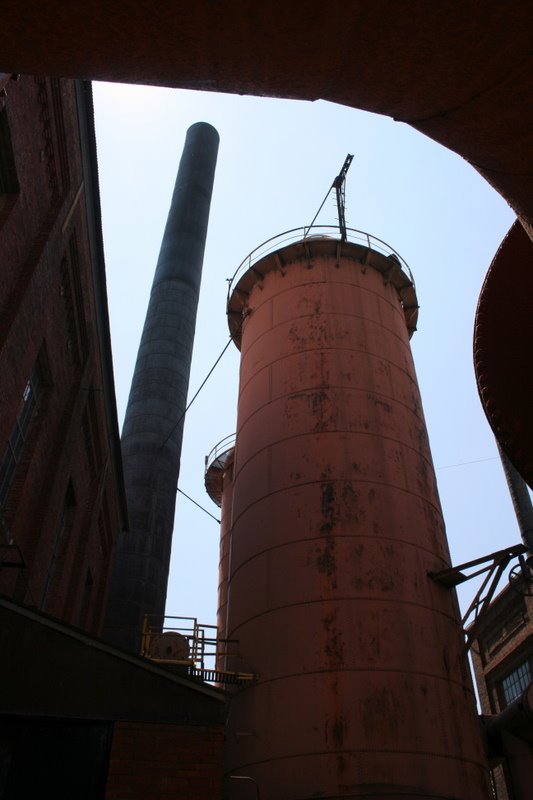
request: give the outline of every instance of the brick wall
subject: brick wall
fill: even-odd
[[[116,722],[114,729],[105,800],[208,800],[220,800],[222,789],[222,750],[223,732],[222,727],[183,726],[162,724],[124,723]]]
[[[100,634],[113,545],[118,533],[117,483],[109,455],[109,438],[104,400],[101,356],[85,200],[75,83],[68,80],[24,76],[8,85],[7,97],[0,99],[1,110],[8,125],[19,188],[1,208],[0,219],[0,462],[7,452],[28,380],[39,363],[42,383],[39,398],[9,486],[0,503],[0,545],[13,544],[24,558],[25,569],[0,569],[0,593],[94,633]]]
[[[472,648],[472,659],[481,708],[483,714],[498,714],[504,707],[499,690],[501,680],[528,657],[533,653],[533,599],[508,587],[493,601],[487,616],[481,633]]]
[[[504,707],[500,687],[502,679],[533,653],[533,599],[514,590],[507,586],[493,601],[487,613],[481,633],[472,646],[471,655],[482,714],[490,716],[500,713]],[[506,775],[506,764],[493,765],[492,772],[493,789],[495,800],[509,800],[510,792]]]

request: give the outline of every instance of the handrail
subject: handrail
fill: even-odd
[[[206,669],[205,659],[211,659],[214,663],[217,654],[218,632],[218,626],[198,622],[197,618],[192,617],[165,615],[145,615],[144,619],[141,649],[141,655],[155,660],[173,662],[183,664],[191,664],[200,669]],[[179,660],[172,658],[160,658],[154,659],[150,654],[150,647],[152,638],[167,633],[177,633],[187,641],[189,646],[189,653],[187,658]],[[209,631],[213,631],[213,636],[207,635]]]
[[[219,457],[229,450],[235,443],[236,439],[236,433],[232,433],[225,437],[216,444],[205,458],[205,470],[206,474],[210,467],[217,459]]]
[[[228,301],[236,284],[243,274],[253,267],[260,260],[271,253],[289,244],[316,238],[326,238],[336,239],[341,242],[338,226],[334,225],[304,226],[287,230],[266,240],[248,254],[239,265],[232,277],[228,281]],[[414,287],[414,280],[410,268],[403,258],[392,247],[382,240],[366,232],[351,228],[347,228],[347,242],[363,245],[386,256],[394,255],[398,260],[403,271],[405,271]]]
[[[199,678],[207,682],[240,684],[257,680],[257,674],[219,669],[217,664],[221,656],[233,656],[237,654],[228,649],[228,645],[238,643],[232,639],[223,639],[219,637],[218,626],[201,623],[194,617],[164,615],[145,615],[144,619],[141,648],[141,656],[157,664],[170,665],[184,669],[190,677]],[[161,655],[151,649],[153,639],[162,635],[175,632],[188,642],[189,652],[185,657],[177,657],[173,654]]]

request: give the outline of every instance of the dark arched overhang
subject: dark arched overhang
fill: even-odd
[[[0,69],[5,72],[35,73],[313,100],[319,98],[390,116],[405,122],[467,159],[513,207],[530,238],[533,227],[533,106],[531,94],[533,14],[528,0],[443,0],[433,3],[422,0],[399,3],[383,0],[335,0],[317,9],[305,1],[278,4],[239,0],[156,3],[151,0],[91,0],[69,5],[60,0],[25,3],[3,0]],[[515,380],[505,392],[498,386],[505,363],[510,364],[509,354],[495,332],[490,340],[493,357],[484,363],[482,400],[488,417],[503,446],[530,484],[533,480],[533,431],[524,421],[530,417],[530,392],[526,381]],[[492,304],[504,302],[510,313],[525,292],[508,246],[503,245],[485,284],[480,306],[490,327]],[[508,318],[514,329],[512,361],[522,370],[528,367],[531,337],[528,315]],[[532,242],[523,238],[520,251],[523,270],[531,269]],[[506,434],[522,418],[519,438]],[[498,293],[489,292],[497,271]]]

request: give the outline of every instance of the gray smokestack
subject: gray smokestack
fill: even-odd
[[[183,427],[205,243],[219,139],[217,131],[207,123],[199,122],[188,129],[155,274],[129,398],[122,435],[122,452],[130,527],[129,532],[120,534],[113,568],[106,623],[106,635],[113,643],[138,652],[144,614],[163,615],[165,607]]]
[[[498,444],[500,456],[520,531],[523,542],[528,549],[528,558],[533,560],[533,508],[527,484],[502,449]]]

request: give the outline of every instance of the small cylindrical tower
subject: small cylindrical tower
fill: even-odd
[[[166,597],[183,429],[202,268],[219,139],[217,131],[207,123],[199,122],[188,129],[154,278],[126,412],[121,441],[130,530],[120,535],[114,562],[106,624],[106,636],[114,643],[134,651],[139,651],[144,614],[163,620]]]
[[[375,238],[351,231],[346,242],[336,236],[307,236],[297,242],[250,256],[231,284],[228,306],[230,329],[242,355],[233,484],[233,517],[228,585],[227,637],[237,641],[238,656],[227,667],[258,674],[258,682],[233,694],[227,729],[226,770],[231,798],[251,797],[251,783],[231,776],[245,776],[255,782],[262,800],[301,800],[305,798],[444,798],[484,800],[489,796],[486,767],[455,595],[431,580],[427,573],[449,566],[449,554],[409,339],[416,325],[417,301],[408,267],[392,249]]]
[[[219,573],[217,612],[217,646],[216,669],[222,670],[226,669],[227,638],[226,634],[227,606],[227,590],[231,533],[233,490],[233,470],[235,446],[235,435],[230,435],[217,444],[206,458],[205,483],[206,489],[210,497],[221,509]]]

